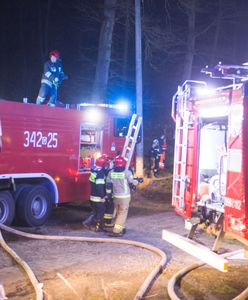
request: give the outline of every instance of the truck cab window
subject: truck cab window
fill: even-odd
[[[128,131],[129,124],[130,122],[130,118],[114,118],[114,136],[117,137],[125,137],[127,135]]]
[[[99,156],[101,154],[102,142],[102,129],[98,127],[85,127],[85,125],[81,125],[80,138],[80,151],[79,166],[79,170],[82,171],[88,171],[94,166],[94,162],[95,158]]]

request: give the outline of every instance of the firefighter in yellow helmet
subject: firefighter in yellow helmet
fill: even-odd
[[[117,237],[122,236],[125,232],[125,225],[127,217],[131,196],[130,186],[131,184],[135,186],[138,184],[138,180],[134,179],[131,170],[126,170],[125,172],[126,160],[121,156],[117,156],[114,161],[114,167],[108,174],[106,181],[106,192],[108,197],[112,195],[114,204],[114,213],[115,215],[113,223],[113,231],[109,233],[110,236]]]

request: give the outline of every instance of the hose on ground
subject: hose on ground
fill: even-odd
[[[0,243],[3,248],[24,270],[27,273],[28,277],[32,284],[34,288],[36,296],[36,299],[39,300],[43,299],[43,295],[42,286],[43,286],[37,279],[35,275],[31,269],[26,262],[21,259],[16,253],[16,252],[11,249],[6,243],[3,238],[1,231],[0,232]]]
[[[180,270],[175,274],[172,276],[168,283],[168,293],[171,300],[180,300],[180,298],[176,295],[175,290],[175,286],[178,281],[185,275],[195,269],[205,265],[205,263],[194,263]],[[243,292],[234,298],[232,299],[235,300],[247,300],[248,296],[248,288],[246,288]],[[231,256],[229,255],[234,254],[239,251],[238,249],[238,251],[234,251],[230,253],[225,253],[220,256],[226,257]]]
[[[123,244],[130,245],[142,248],[152,252],[161,257],[161,259],[159,263],[152,271],[147,277],[139,289],[134,298],[134,300],[139,300],[143,298],[152,284],[154,280],[163,269],[167,262],[167,258],[165,253],[161,250],[151,245],[144,243],[136,241],[120,239],[106,238],[92,238],[88,237],[66,236],[61,236],[41,235],[28,233],[24,232],[14,229],[0,223],[0,229],[16,235],[24,237],[33,239],[46,240],[69,241],[89,242],[98,243],[108,243]],[[38,297],[38,293],[36,292],[36,300],[44,299]],[[2,245],[2,240],[0,244]],[[27,273],[29,276],[28,272]],[[35,290],[36,291],[36,287]]]
[[[178,281],[185,275],[189,272],[196,268],[200,267],[201,266],[205,264],[203,263],[195,263],[193,264],[188,266],[180,270],[175,274],[172,277],[169,281],[168,284],[168,293],[171,300],[180,300],[180,298],[176,295],[175,290],[175,286]]]

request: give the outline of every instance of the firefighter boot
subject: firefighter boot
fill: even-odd
[[[97,232],[103,232],[104,231],[103,228],[102,224],[100,222],[96,222],[96,224],[90,227],[90,230]]]
[[[94,213],[90,213],[87,217],[82,223],[83,227],[89,230],[90,230],[90,228],[92,224],[94,216]]]
[[[126,232],[126,231],[125,227],[121,232],[113,232],[113,231],[108,234],[109,236],[114,237],[119,237],[123,236]]]
[[[103,230],[106,232],[112,232],[113,230],[114,224],[107,224],[105,223],[103,227]]]
[[[114,224],[112,222],[112,214],[111,217],[107,218],[104,216],[104,221],[103,219],[104,223],[103,226],[103,230],[107,232],[112,232],[113,230]]]
[[[123,232],[110,232],[108,235],[112,237],[122,237],[123,236]]]

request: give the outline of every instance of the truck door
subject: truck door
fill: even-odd
[[[227,182],[225,202],[225,210],[224,221],[225,231],[233,234],[242,238],[243,237],[248,236],[247,229],[247,211],[245,195],[245,189],[247,189],[247,183],[244,181],[248,179],[243,175],[247,174],[247,116],[245,115],[247,112],[247,97],[243,96],[242,88],[233,92],[230,110],[229,124],[228,150],[227,173]]]
[[[90,169],[94,166],[94,162],[96,158],[100,156],[102,152],[102,141],[103,131],[102,127],[86,125],[85,124],[81,124],[80,133],[80,149],[79,154],[80,152],[79,163],[79,171],[90,171]]]

